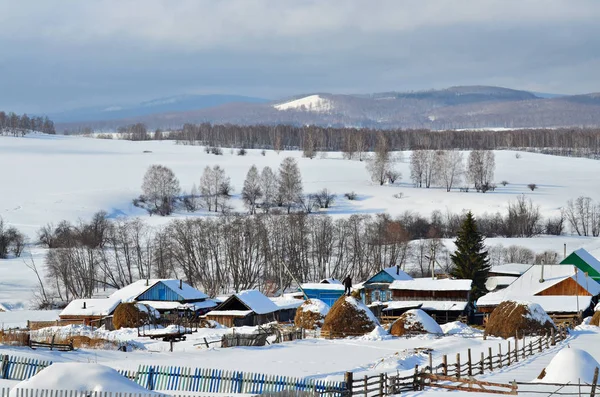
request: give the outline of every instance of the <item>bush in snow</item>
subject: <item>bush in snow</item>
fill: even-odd
[[[345,193],[344,196],[349,200],[356,200],[357,196],[357,194],[353,191],[351,192]]]
[[[390,329],[390,334],[397,336],[416,334],[438,334],[440,335],[444,333],[442,329],[433,318],[422,310],[418,309],[414,309],[406,312],[397,320],[392,325]]]
[[[322,327],[325,318],[329,311],[329,306],[319,299],[309,299],[304,302],[297,310],[295,315],[294,324],[298,327],[306,329],[317,329]]]
[[[539,335],[547,333],[556,328],[553,321],[539,304],[527,302],[504,301],[494,309],[490,316],[486,325],[485,335],[498,336],[506,339],[518,335],[519,339],[525,335],[535,334]]]
[[[321,332],[321,336],[333,338],[343,338],[349,336],[361,336],[369,333],[374,330],[379,323],[370,309],[361,302],[359,297],[354,295],[352,296],[342,296],[336,301],[325,318]]]
[[[537,185],[535,183],[531,183],[526,186],[532,191],[536,190],[537,189]]]

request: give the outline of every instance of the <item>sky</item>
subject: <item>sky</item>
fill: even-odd
[[[116,106],[180,94],[237,94],[273,99],[313,92],[350,93],[421,90],[471,84],[495,85],[540,92],[570,94],[600,92],[600,0],[76,0],[0,0],[0,109],[19,112],[42,113],[92,106]]]

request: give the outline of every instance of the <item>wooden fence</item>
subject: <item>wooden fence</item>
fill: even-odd
[[[342,396],[347,386],[342,382],[334,382],[283,376],[210,369],[163,366],[140,366],[137,371],[131,371],[123,370],[119,372],[126,377],[149,390],[201,392],[216,393],[236,393],[259,394],[289,390],[306,391],[316,393],[325,396]]]
[[[0,388],[0,397],[56,397],[60,396],[77,397],[91,397],[89,396],[98,397],[155,397],[154,394],[120,392],[96,391],[61,390],[35,389],[18,389],[11,392],[11,389],[7,388]],[[186,394],[179,395],[175,394],[171,394],[170,397],[186,397]]]
[[[43,369],[52,364],[52,361],[39,360],[31,358],[17,357],[6,355],[0,355],[0,379],[21,380],[25,380],[35,375]]]

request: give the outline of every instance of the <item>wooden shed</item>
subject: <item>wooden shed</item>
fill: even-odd
[[[115,308],[122,302],[118,299],[105,298],[107,299],[77,299],[72,301],[60,312],[59,317],[62,323],[77,323],[85,325],[91,325],[98,326],[102,325],[102,321],[113,313]]]

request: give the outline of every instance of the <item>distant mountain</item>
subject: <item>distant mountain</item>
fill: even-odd
[[[95,129],[113,129],[119,126],[136,122],[143,122],[151,128],[179,128],[185,123],[229,123],[250,125],[257,124],[283,124],[302,125],[311,124],[337,127],[456,129],[481,128],[518,128],[584,126],[600,126],[600,94],[542,97],[530,92],[499,87],[481,86],[459,86],[445,89],[414,92],[387,92],[358,95],[343,95],[324,93],[312,93],[295,96],[272,102],[229,102],[214,107],[196,108],[181,112],[161,112],[117,119],[99,119],[95,122],[77,123],[59,123],[57,127],[59,131],[66,129],[75,130],[83,126],[89,126]]]
[[[62,123],[126,119],[160,113],[182,112],[219,106],[230,103],[267,103],[267,99],[234,95],[181,95],[151,100],[134,105],[118,106],[110,106],[83,108],[52,114],[49,117],[56,122]]]

